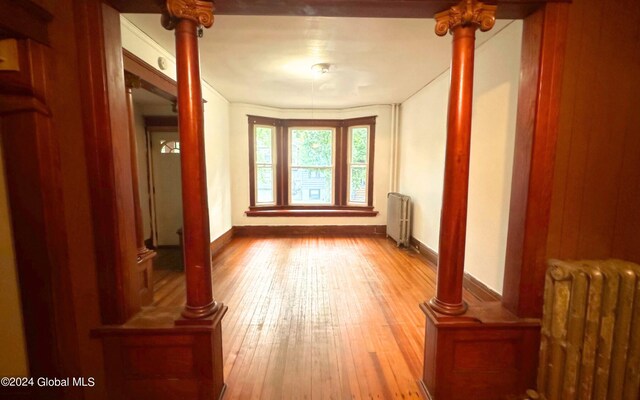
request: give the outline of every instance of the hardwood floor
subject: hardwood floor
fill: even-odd
[[[383,238],[346,236],[342,237],[321,237],[235,238],[213,261],[213,281],[215,298],[230,306],[223,323],[223,340],[226,382],[228,386],[225,399],[403,399],[422,398],[417,382],[422,372],[425,317],[417,305],[435,293],[435,273],[422,256],[410,250],[398,249],[392,241]],[[168,270],[156,270],[155,304],[162,306],[184,304],[184,277],[182,273]],[[481,301],[465,292],[465,298],[470,304]]]

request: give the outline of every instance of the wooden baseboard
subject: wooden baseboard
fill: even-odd
[[[280,236],[303,235],[386,235],[386,226],[382,225],[333,225],[311,226],[234,226],[234,236]]]
[[[463,287],[475,296],[484,301],[502,301],[502,296],[466,272],[463,279]],[[410,240],[411,247],[426,258],[437,270],[438,260],[438,256],[437,252],[427,246],[412,236],[411,235]]]
[[[216,256],[232,239],[234,235],[234,226],[226,232],[213,241],[212,241],[210,245],[211,253],[212,258]]]
[[[463,287],[480,299],[484,301],[502,301],[502,296],[471,275],[465,272],[463,282]]]
[[[438,259],[438,253],[433,250],[412,236],[410,236],[410,243],[411,247],[421,254],[426,257],[429,262],[431,262],[437,269]]]

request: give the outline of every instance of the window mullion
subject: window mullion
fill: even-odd
[[[278,175],[279,179],[278,181],[280,189],[278,194],[279,196],[279,200],[278,204],[282,206],[288,206],[289,202],[288,192],[289,190],[288,165],[289,161],[288,150],[288,127],[284,124],[280,123],[278,127],[278,134],[279,144],[278,149],[279,171]]]

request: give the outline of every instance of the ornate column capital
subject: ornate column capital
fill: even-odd
[[[479,28],[482,32],[492,29],[495,23],[496,6],[485,4],[476,0],[463,0],[457,5],[452,7],[448,10],[435,14],[436,24],[435,32],[439,36],[443,36],[448,32],[452,32],[454,28],[461,26],[463,27],[472,26]]]
[[[162,16],[162,24],[166,29],[171,30],[175,28],[178,19],[189,19],[206,28],[212,27],[214,20],[214,4],[212,1],[200,0],[166,0],[165,6]]]

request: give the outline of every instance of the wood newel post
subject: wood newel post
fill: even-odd
[[[462,297],[463,286],[466,232],[472,114],[475,37],[476,29],[489,30],[495,24],[495,6],[488,6],[474,0],[465,0],[457,6],[436,15],[436,33],[441,36],[449,32],[453,35],[451,73],[444,182],[439,241],[439,253],[436,296],[429,301],[430,308],[443,314],[454,315],[465,313],[467,306]]]
[[[139,182],[138,167],[138,150],[135,123],[135,117],[133,99],[133,93],[132,88],[140,88],[140,81],[138,77],[125,71],[126,95],[127,108],[129,123],[129,134],[130,144],[131,166],[133,192],[136,235],[136,244],[138,261],[151,251],[146,246],[144,240],[144,231],[141,206],[140,203]]]
[[[169,29],[175,29],[178,96],[178,114],[181,154],[183,214],[183,235],[187,301],[182,316],[186,319],[199,319],[204,318],[216,312],[219,306],[213,298],[211,276],[210,238],[207,187],[205,162],[203,105],[199,58],[198,39],[201,25],[208,27],[213,24],[213,4],[206,1],[190,1],[188,6],[185,1],[167,0],[167,11],[163,16],[163,25]]]

